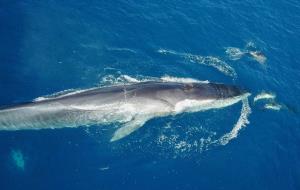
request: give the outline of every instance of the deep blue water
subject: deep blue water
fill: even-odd
[[[121,76],[126,75],[142,80],[148,77],[156,77],[169,76],[235,84],[248,90],[252,94],[249,99],[252,112],[248,118],[250,123],[240,131],[238,137],[223,146],[208,146],[209,142],[218,138],[232,129],[240,115],[241,103],[223,109],[154,119],[146,123],[144,127],[126,138],[114,143],[108,142],[116,126],[95,126],[88,129],[83,128],[31,131],[0,132],[0,189],[189,189],[300,189],[300,65],[300,2],[296,0],[278,1],[266,1],[258,0],[237,1],[233,0],[221,1],[206,0],[200,1],[73,1],[69,0],[33,1],[0,0],[0,105],[6,105],[31,100],[37,97],[68,89],[93,87],[105,83],[107,78],[114,80]],[[232,60],[226,53],[227,47],[235,47],[242,51],[260,50],[267,59],[262,65],[246,53],[237,60]],[[222,61],[234,69],[236,75],[231,75],[210,65],[201,64],[191,55],[210,56]],[[262,91],[271,92],[277,95],[274,101],[284,107],[279,111],[262,108],[269,100],[254,104],[253,98]],[[21,153],[24,162],[22,167],[16,163],[13,157],[15,151]],[[221,64],[213,58],[213,64]]]

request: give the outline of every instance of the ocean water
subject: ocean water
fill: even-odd
[[[131,135],[119,141],[112,143],[108,141],[119,125],[100,126],[34,131],[0,131],[0,189],[149,189],[300,189],[300,53],[300,2],[296,0],[276,1],[249,0],[241,1],[230,0],[222,1],[205,0],[201,1],[118,1],[81,1],[59,0],[42,1],[24,0],[0,0],[0,105],[7,105],[32,100],[39,97],[70,89],[83,89],[110,84],[162,79],[176,81],[187,81],[196,80],[234,84],[246,89],[252,94],[247,101],[241,102],[227,108],[196,113],[182,114],[172,117],[156,118],[148,122],[140,129]]]

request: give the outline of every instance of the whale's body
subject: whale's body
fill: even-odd
[[[54,128],[88,126],[98,124],[107,124],[115,122],[123,124],[123,126],[117,130],[111,140],[114,141],[122,138],[128,135],[140,127],[147,121],[155,117],[160,117],[170,115],[175,115],[184,112],[192,112],[225,107],[236,103],[250,94],[234,86],[212,83],[190,83],[168,82],[144,82],[139,83],[90,89],[75,93],[71,93],[58,96],[21,104],[0,109],[0,130],[21,130]]]

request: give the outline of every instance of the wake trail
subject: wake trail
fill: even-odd
[[[223,145],[223,146],[229,143],[230,141],[238,136],[239,132],[242,128],[244,128],[250,123],[248,119],[250,114],[251,114],[251,107],[250,109],[248,98],[246,98],[242,100],[242,107],[240,116],[238,120],[234,126],[231,131],[225,134],[220,138],[215,141],[212,142],[212,144],[219,145]]]
[[[196,55],[188,53],[177,52],[173,50],[164,49],[160,49],[159,48],[158,53],[165,55],[175,55],[185,59],[193,63],[196,63],[202,65],[208,66],[213,68],[217,70],[225,75],[235,78],[237,78],[237,74],[234,68],[232,67],[224,61],[216,57],[212,56],[206,56]]]

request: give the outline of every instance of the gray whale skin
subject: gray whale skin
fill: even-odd
[[[155,117],[160,117],[179,114],[183,112],[192,112],[203,111],[211,109],[217,109],[232,105],[238,102],[249,95],[246,91],[242,90],[235,86],[215,83],[202,83],[154,82],[144,82],[83,90],[41,99],[26,103],[10,106],[0,109],[0,130],[26,130],[71,127],[88,126],[100,124],[100,125],[112,123],[120,123],[121,127],[115,131],[110,141],[116,141],[130,134],[145,124],[149,120]]]

